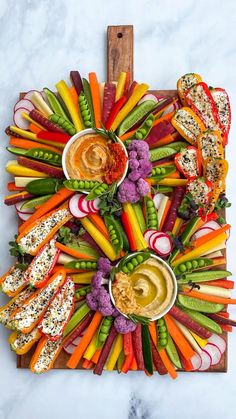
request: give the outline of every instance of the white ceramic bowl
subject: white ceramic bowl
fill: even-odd
[[[64,174],[67,179],[70,179],[70,177],[67,171],[66,164],[66,156],[69,149],[72,144],[77,140],[85,135],[92,134],[96,134],[96,131],[92,129],[89,128],[81,131],[77,133],[72,137],[71,138],[66,145],[63,151],[62,158],[62,166]],[[128,159],[127,161],[123,176],[121,178],[117,184],[118,187],[123,181],[124,180],[127,173],[128,167]],[[117,137],[117,140],[118,142],[122,147],[124,151],[126,156],[128,157],[128,154],[126,149],[122,141]]]
[[[177,281],[174,273],[170,266],[161,258],[156,255],[152,254],[151,255],[150,257],[152,257],[158,260],[169,272],[171,276],[173,284],[174,289],[173,290],[173,294],[170,302],[167,308],[162,312],[149,320],[153,320],[151,321],[157,320],[167,314],[168,312],[174,304],[177,296]],[[116,308],[118,308],[116,306],[114,297],[112,293],[112,280],[110,280],[109,283],[109,291],[111,298],[112,302]],[[120,310],[116,309],[124,316],[126,317],[128,316],[120,311]],[[132,256],[136,256],[136,252],[135,251]],[[115,265],[118,266],[118,265],[119,264]]]

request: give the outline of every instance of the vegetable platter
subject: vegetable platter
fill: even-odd
[[[47,88],[23,93],[13,109],[13,124],[6,129],[9,143],[7,149],[13,156],[6,166],[6,170],[13,176],[8,184],[9,195],[5,198],[6,205],[14,205],[20,221],[18,234],[10,243],[10,254],[16,258],[11,267],[1,278],[1,290],[9,297],[6,305],[0,308],[0,322],[11,331],[8,343],[18,356],[18,367],[29,367],[33,373],[43,373],[53,368],[88,369],[99,375],[104,371],[116,370],[120,373],[142,371],[151,377],[156,372],[160,375],[168,374],[175,380],[178,371],[227,371],[227,335],[236,324],[230,317],[228,307],[236,301],[231,295],[234,285],[226,266],[225,250],[231,227],[225,221],[225,208],[230,205],[225,195],[225,187],[228,164],[224,157],[230,126],[230,105],[227,93],[223,88],[209,88],[208,81],[194,73],[184,75],[177,80],[177,91],[149,91],[149,85],[132,80],[132,65],[133,41],[132,27],[108,27],[108,82],[100,83],[95,72],[90,72],[87,79],[81,77],[79,71],[70,71],[70,82],[62,80],[56,83],[56,94]],[[86,136],[93,136],[93,149],[89,157],[94,158],[90,178],[65,178],[65,165],[73,162],[66,158],[64,150],[75,140],[75,145],[83,129]],[[173,302],[169,300],[165,310],[159,309],[158,289],[167,294],[172,280],[176,293]],[[155,263],[159,270],[158,286],[153,292],[153,285],[146,279],[135,278],[149,268],[152,273]],[[105,141],[109,151],[106,157],[111,164],[98,171],[96,166],[103,159],[97,150],[102,147],[100,137]],[[84,149],[78,153],[77,166],[87,171],[88,167]],[[151,295],[158,303],[154,311],[148,311]],[[119,284],[128,284],[126,293]],[[119,53],[111,55],[112,46]]]

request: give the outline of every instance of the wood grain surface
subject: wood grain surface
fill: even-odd
[[[109,26],[107,30],[107,79],[110,81],[117,80],[120,71],[130,71],[132,80],[133,80],[133,26]],[[28,368],[29,366],[30,360],[35,349],[35,344],[34,347],[26,354],[22,356],[17,356],[17,368]],[[228,344],[227,349],[218,365],[212,367],[206,372],[227,372],[228,351]],[[67,369],[66,363],[69,357],[63,350],[55,363],[54,369]],[[152,92],[165,97],[173,97],[177,95],[177,90],[159,90]],[[227,341],[227,333],[223,332],[222,337]],[[221,216],[225,218],[225,213],[223,210]],[[220,269],[226,269],[226,266],[221,266]],[[81,369],[81,365],[78,365],[77,369]],[[225,250],[223,255],[226,255]],[[22,93],[20,97],[24,96]]]

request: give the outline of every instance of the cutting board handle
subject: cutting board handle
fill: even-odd
[[[123,71],[130,71],[131,81],[133,81],[133,69],[134,65],[133,52],[133,40],[134,42],[133,25],[122,25],[120,26],[108,26],[107,31],[107,80],[112,81],[117,80],[120,72]]]

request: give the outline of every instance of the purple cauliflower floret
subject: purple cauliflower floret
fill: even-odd
[[[139,161],[136,159],[133,158],[129,160],[129,166],[130,170],[135,170],[139,168]]]
[[[144,179],[140,178],[137,183],[137,188],[140,195],[141,196],[146,196],[150,191],[150,187],[149,185]]]
[[[118,333],[125,334],[131,332],[133,332],[136,328],[136,324],[122,315],[120,314],[115,318],[114,325]]]
[[[115,306],[113,309],[113,311],[112,316],[115,317],[119,316],[120,314],[120,313],[116,308]]]
[[[104,316],[108,316],[113,314],[113,310],[114,308],[111,301],[110,295],[107,290],[103,287],[101,287],[98,297],[98,311]]]
[[[140,170],[134,170],[130,172],[128,176],[128,179],[132,181],[132,182],[136,182],[137,180],[141,178],[141,174]]]
[[[143,178],[145,178],[151,175],[152,171],[152,166],[151,162],[147,159],[140,159],[139,162],[140,171],[142,179]]]
[[[102,283],[103,276],[103,272],[101,271],[97,271],[94,275],[92,279],[92,285],[93,289],[96,289],[101,287]]]
[[[118,200],[122,203],[131,202],[129,203],[134,203],[139,201],[140,197],[135,184],[131,180],[126,178],[122,183],[119,188],[118,195],[117,193]]]
[[[139,153],[145,152],[143,153],[149,153],[149,148],[148,144],[144,141],[136,140],[134,140],[129,144],[128,149],[129,152],[136,151],[139,158]]]
[[[139,159],[143,159],[148,160],[150,159],[150,154],[149,150],[148,152],[146,151],[142,151],[138,153],[138,155]]]
[[[134,149],[133,151],[130,151],[129,154],[129,159],[137,159],[137,153]]]
[[[98,308],[98,295],[96,295],[97,293],[93,292],[97,290],[92,290],[88,295],[87,293],[86,300],[87,304],[90,309],[94,311],[96,311]]]
[[[99,257],[98,264],[98,269],[100,272],[101,270],[104,275],[109,274],[112,268],[111,264],[108,258],[101,257],[100,259]]]

